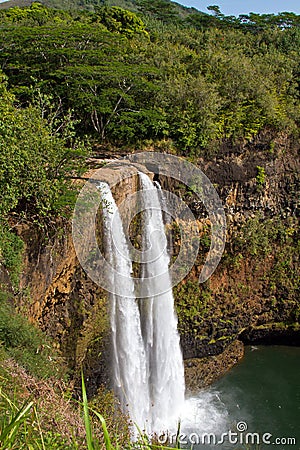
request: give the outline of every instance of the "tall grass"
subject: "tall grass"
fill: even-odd
[[[8,404],[10,408],[10,413],[2,418],[0,424],[0,448],[6,449],[10,449],[15,448],[15,442],[18,435],[22,426],[26,426],[26,422],[29,416],[30,411],[33,407],[33,401],[27,401],[19,410],[15,405],[0,389],[0,397],[5,400]]]
[[[38,412],[36,398],[28,399],[19,405],[24,395],[10,385],[10,379],[5,377],[5,373],[0,370],[0,380],[2,385],[0,388],[0,450],[77,450],[82,449],[75,441],[70,444],[69,439],[59,433],[54,428],[45,427],[40,418]],[[3,391],[7,388],[7,392]]]
[[[117,442],[118,436],[110,436],[103,416],[93,409],[89,407],[87,397],[83,374],[82,375],[82,396],[83,416],[85,428],[85,436],[86,446],[78,441],[74,439],[72,444],[67,442],[62,435],[57,434],[44,430],[40,423],[39,418],[34,400],[28,400],[20,407],[17,406],[17,402],[13,401],[0,389],[0,450],[82,450],[84,449],[91,450],[169,450],[172,448],[150,442],[151,441],[147,435],[143,433],[137,428],[139,434],[137,442],[120,443],[113,444],[111,438]],[[93,424],[95,425],[95,417],[99,420],[103,433],[103,441],[99,442],[93,431]],[[175,447],[171,447],[180,450],[180,444],[179,440],[180,432],[180,426],[178,426],[177,441]],[[249,446],[243,449],[251,450]],[[92,421],[90,413],[94,416]]]

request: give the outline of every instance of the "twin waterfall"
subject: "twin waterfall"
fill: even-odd
[[[184,401],[184,373],[182,357],[177,329],[177,320],[174,310],[174,302],[168,269],[169,261],[166,238],[158,190],[147,175],[139,173],[143,205],[141,214],[142,220],[142,242],[140,268],[143,290],[142,298],[135,298],[135,285],[132,273],[132,264],[128,244],[119,212],[109,187],[106,183],[99,183],[98,187],[101,191],[104,229],[104,244],[108,262],[116,271],[107,274],[113,285],[128,283],[124,292],[132,292],[132,298],[110,293],[111,311],[110,315],[113,347],[113,369],[114,389],[125,411],[129,413],[131,420],[147,433],[159,433],[172,428],[176,428]],[[155,295],[162,286],[161,295]],[[123,276],[118,278],[118,273]]]

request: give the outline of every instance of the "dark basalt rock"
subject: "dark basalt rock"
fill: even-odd
[[[279,345],[296,346],[300,346],[300,329],[296,329],[293,327],[280,328],[272,325],[261,328],[250,328],[242,333],[239,338],[246,345],[250,344],[265,345]]]

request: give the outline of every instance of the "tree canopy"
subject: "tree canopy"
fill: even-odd
[[[52,217],[57,217],[71,212],[73,203],[72,195],[74,188],[71,184],[69,177],[83,169],[83,161],[79,159],[86,154],[85,147],[74,138],[72,115],[61,117],[58,110],[54,111],[49,104],[47,111],[36,104],[32,104],[24,108],[17,104],[15,96],[7,91],[6,77],[0,73],[0,196],[0,214],[1,220],[5,219],[9,213],[15,212],[21,217],[39,225],[48,224]],[[45,108],[49,99],[44,98],[43,103]]]
[[[74,130],[79,136],[88,135],[97,144],[138,147],[156,142],[168,142],[178,154],[199,156],[208,149],[218,148],[225,139],[234,142],[250,141],[266,128],[278,133],[297,134],[299,119],[299,83],[300,41],[299,16],[286,12],[275,15],[261,15],[252,13],[238,17],[226,16],[215,6],[210,7],[212,14],[204,14],[192,9],[186,14],[179,13],[171,2],[141,0],[135,3],[136,12],[125,10],[119,6],[95,5],[95,12],[51,9],[39,3],[23,8],[17,7],[0,11],[0,64],[8,80],[9,90],[22,107],[32,108],[41,96],[51,99],[52,110],[58,108],[65,116],[71,110],[76,123]]]

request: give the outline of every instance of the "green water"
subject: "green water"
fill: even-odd
[[[246,424],[247,430],[234,436],[230,444],[227,439],[215,446],[203,445],[203,441],[193,449],[217,448],[222,449],[268,449],[275,448],[279,450],[292,449],[300,450],[300,348],[296,347],[272,346],[247,347],[244,359],[219,381],[212,386],[211,391],[215,398],[214,405],[207,403],[208,415],[211,410],[215,417],[215,429],[219,434],[230,430],[237,433],[237,423],[242,422],[242,427]],[[296,444],[291,440],[289,444],[288,438],[296,438]],[[259,437],[251,437],[251,433],[258,433]],[[266,442],[261,442],[264,434]],[[203,422],[201,428],[205,430],[205,426]],[[236,443],[235,439],[240,439],[240,443]],[[199,393],[199,399],[204,394]],[[215,403],[217,398],[219,404]],[[220,412],[219,417],[216,411]]]
[[[296,437],[297,445],[278,444],[280,445],[271,444],[277,448],[300,448],[300,348],[284,347],[275,347],[253,347],[247,348],[245,357],[239,364],[217,383],[214,387],[221,393],[220,398],[226,406],[230,417],[235,421],[240,420],[247,422],[249,432],[271,433],[275,437]],[[271,446],[266,444],[260,448],[266,448]]]

